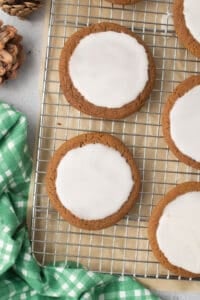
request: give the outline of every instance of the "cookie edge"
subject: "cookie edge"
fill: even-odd
[[[152,251],[154,255],[161,264],[170,271],[178,276],[195,278],[200,277],[200,274],[193,273],[182,268],[176,266],[170,263],[167,258],[164,254],[160,249],[157,241],[156,234],[157,229],[159,224],[159,221],[165,208],[169,203],[173,201],[179,196],[192,191],[200,191],[200,182],[196,182],[192,181],[190,182],[186,182],[178,185],[174,188],[169,191],[159,202],[154,209],[150,218],[148,226],[148,236]]]
[[[45,180],[47,193],[53,206],[61,215],[61,216],[71,224],[83,229],[92,230],[99,230],[111,226],[115,224],[125,216],[130,210],[133,206],[137,200],[139,193],[141,184],[139,171],[137,167],[134,159],[131,153],[127,147],[117,138],[108,134],[96,133],[87,133],[75,137],[67,141],[60,146],[55,152],[48,165],[47,172]],[[91,143],[100,143],[111,147],[120,152],[123,157],[125,158],[131,169],[132,174],[134,181],[134,185],[128,198],[117,212],[105,218],[97,220],[87,220],[81,219],[76,216],[72,213],[66,208],[62,205],[56,192],[55,181],[57,173],[56,174],[57,167],[60,161],[65,154],[72,149],[79,147],[86,144],[90,144]]]
[[[194,75],[181,82],[175,89],[172,93],[168,98],[166,103],[165,103],[162,115],[162,125],[163,135],[166,142],[169,148],[173,153],[179,160],[187,165],[196,169],[200,169],[200,162],[197,161],[186,155],[182,153],[176,145],[171,136],[170,131],[170,112],[174,105],[176,101],[186,93],[193,88],[198,85],[200,85],[200,75]]]
[[[80,111],[88,115],[105,119],[121,119],[130,115],[134,113],[140,109],[144,104],[150,95],[153,89],[155,81],[156,73],[156,69],[153,57],[150,51],[143,40],[137,35],[130,30],[123,26],[113,23],[103,22],[95,24],[82,28],[70,36],[68,40],[66,41],[61,53],[59,64],[59,73],[61,88],[66,99],[71,105]],[[86,99],[80,93],[73,85],[69,72],[69,61],[72,54],[74,50],[82,38],[92,33],[99,32],[103,32],[108,31],[122,32],[127,34],[136,39],[144,48],[147,55],[148,61],[148,80],[144,88],[140,94],[134,99],[121,107],[117,108],[109,108],[105,107],[97,106],[93,104]]]
[[[173,9],[173,17],[175,30],[178,37],[180,41],[184,46],[187,49],[195,56],[199,58],[200,58],[200,43],[194,38],[192,34],[189,30],[186,25],[185,18],[183,12],[183,4],[184,0],[174,0]]]

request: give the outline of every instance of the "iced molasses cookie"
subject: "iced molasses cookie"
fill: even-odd
[[[142,40],[135,34],[124,27],[117,24],[107,23],[100,23],[83,28],[71,36],[65,44],[61,54],[59,68],[61,87],[66,98],[74,107],[85,113],[96,117],[118,119],[129,115],[136,111],[142,106],[152,90],[155,77],[155,69],[153,59],[148,49]]]
[[[176,155],[178,159],[186,164],[195,168],[200,169],[200,140],[199,136],[200,130],[200,76],[193,76],[180,83],[174,91],[170,96],[164,108],[163,113],[163,131],[164,137],[168,145],[172,152]]]
[[[176,32],[180,40],[185,47],[194,55],[198,57],[200,57],[200,1],[198,0],[175,0],[174,3],[174,7],[173,11],[174,17],[174,23]]]
[[[169,270],[175,274],[185,277],[200,277],[200,258],[199,254],[200,236],[200,220],[199,216],[200,206],[200,182],[187,182],[177,186],[167,193],[154,209],[149,222],[148,234],[152,250],[157,259]]]
[[[132,155],[123,143],[115,137],[107,134],[93,133],[89,134],[84,134],[71,139],[66,142],[56,151],[49,164],[46,179],[47,192],[53,205],[68,222],[83,229],[96,230],[110,226],[119,221],[133,206],[138,196],[140,185],[140,176]]]

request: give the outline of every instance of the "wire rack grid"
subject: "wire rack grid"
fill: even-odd
[[[114,5],[102,0],[52,0],[51,6],[44,77],[43,96],[41,111],[34,187],[31,232],[32,252],[43,266],[50,262],[66,261],[75,261],[82,264],[91,270],[105,272],[155,278],[177,278],[164,269],[155,259],[150,249],[147,234],[148,220],[155,205],[168,190],[177,184],[189,180],[200,180],[199,173],[193,169],[179,162],[168,149],[162,135],[161,121],[161,115],[163,104],[176,85],[184,79],[200,71],[200,62],[185,50],[179,43],[173,27],[172,16],[172,0],[146,0],[133,5],[126,6]],[[128,27],[142,37],[151,50],[156,61],[157,73],[155,87],[149,99],[140,111],[125,119],[116,121],[93,118],[78,111],[70,106],[64,97],[60,89],[58,67],[60,53],[66,39],[74,32],[80,28],[101,21],[115,22]],[[133,210],[122,220],[114,226],[104,230],[96,231],[80,230],[70,225],[53,209],[47,196],[44,181],[45,174],[48,162],[56,149],[66,140],[81,133],[99,131],[113,134],[122,140],[131,150],[140,170],[142,181],[140,196]]]

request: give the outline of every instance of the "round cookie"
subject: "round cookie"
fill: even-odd
[[[185,80],[177,86],[173,93],[169,97],[164,107],[162,120],[163,130],[163,134],[166,141],[170,149],[176,156],[179,160],[190,166],[195,168],[200,169],[200,141],[199,137],[200,127],[200,119],[199,115],[200,107],[200,75],[196,76],[192,76]]]
[[[127,214],[134,204],[137,199],[140,188],[140,176],[133,158],[130,152],[120,140],[108,134],[94,133],[80,135],[65,142],[55,153],[49,163],[46,178],[46,185],[48,194],[53,206],[58,210],[62,217],[72,224],[83,229],[94,230],[105,228],[114,224]]]
[[[154,209],[149,221],[148,234],[151,247],[155,256],[162,265],[175,274],[184,277],[200,277],[200,258],[199,254],[200,234],[200,221],[199,217],[200,205],[200,182],[187,182],[182,184],[178,185],[167,193]]]
[[[200,1],[198,0],[175,0],[174,3],[173,11],[174,19],[174,24],[176,32],[180,40],[185,47],[194,55],[200,58],[200,13],[199,15],[200,9]]]
[[[129,4],[133,4],[142,0],[107,0],[107,1],[112,3],[115,4],[120,4],[124,5]]]
[[[71,36],[65,44],[61,54],[59,67],[60,81],[62,90],[66,98],[72,106],[85,113],[93,116],[108,119],[119,119],[127,116],[138,110],[145,102],[152,90],[155,78],[155,68],[153,59],[148,49],[142,40],[132,32],[124,27],[117,24],[107,23],[100,23],[83,28]]]

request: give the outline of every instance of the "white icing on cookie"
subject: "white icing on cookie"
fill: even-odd
[[[189,192],[185,194],[178,196],[175,200],[171,202],[166,206],[160,219],[156,234],[159,247],[171,264],[197,274],[200,273],[200,257],[199,253],[200,245],[200,220],[199,216],[200,208],[200,192]]]
[[[107,146],[98,143],[96,144],[90,144],[70,150],[62,159],[59,164],[57,169],[56,188],[57,194],[62,204],[75,215],[81,219],[90,220],[102,219],[116,212],[120,209],[124,202],[128,200],[129,195],[133,187],[134,183],[130,166],[117,150]]]
[[[198,0],[184,0],[184,7],[183,11],[185,19],[186,26],[194,38],[200,43],[200,1]]]
[[[200,140],[199,136],[200,130],[200,85],[193,88],[186,93],[176,101],[170,112],[170,131],[171,137],[177,147],[182,153],[199,162],[200,162]]]
[[[110,31],[105,32],[92,33],[82,39],[74,51],[70,59],[69,66],[69,74],[74,85],[84,98],[96,106],[112,108],[118,108],[128,103],[136,98],[143,90],[148,80],[148,59],[147,54],[143,46],[137,42],[137,40],[127,34]]]

